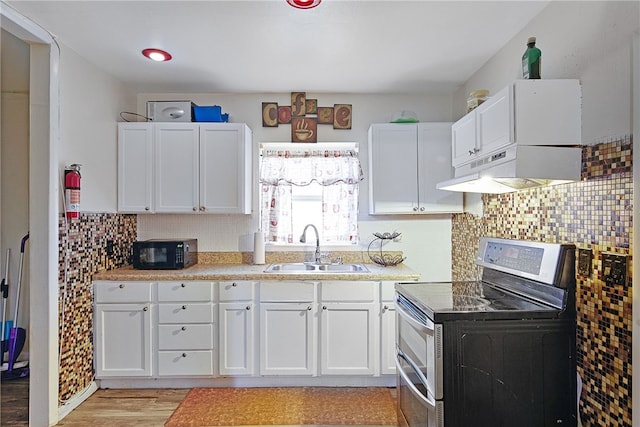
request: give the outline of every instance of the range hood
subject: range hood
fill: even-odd
[[[436,188],[442,190],[477,193],[506,193],[528,188],[564,183],[579,180],[581,172],[581,159],[582,149],[578,147],[556,146],[526,146],[514,144],[509,147],[456,168],[454,178],[437,184]]]

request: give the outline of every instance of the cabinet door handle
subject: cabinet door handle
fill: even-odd
[[[122,289],[126,286],[124,284],[120,284],[119,287],[121,289]]]
[[[181,308],[183,309],[181,310],[186,310],[187,308],[186,304],[185,306],[184,304]]]
[[[186,285],[185,283],[181,283],[181,287],[183,288],[187,286]]]
[[[247,305],[246,308],[246,310],[251,310],[251,306],[249,305]]]
[[[326,305],[322,307],[323,310],[327,310],[327,306]]]
[[[426,210],[425,209],[424,207],[420,207],[420,209],[418,209],[422,212]]]
[[[384,305],[383,308],[384,312],[385,311],[389,310],[389,306],[388,305]]]
[[[195,206],[191,209],[195,212],[198,210],[198,207]]]
[[[186,353],[182,353],[182,357],[185,358],[187,357],[187,354]]]
[[[237,286],[236,282],[233,282],[232,285],[232,287],[237,287]]]
[[[186,331],[186,327],[184,326],[182,326],[181,329],[182,331]]]
[[[148,311],[148,307],[145,306],[143,309],[143,311],[146,311],[144,312]]]
[[[417,211],[419,209],[417,207],[413,207],[413,211]]]
[[[151,209],[149,207],[145,207],[144,209],[145,211],[149,211]]]
[[[199,210],[202,212],[206,211],[205,210],[205,207],[204,206],[200,206]]]
[[[312,310],[312,308],[313,307],[309,306],[307,308],[308,311]]]

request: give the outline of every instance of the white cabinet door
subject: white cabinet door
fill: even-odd
[[[251,146],[252,142],[251,131],[245,124],[225,124],[200,124],[200,152],[199,156],[200,164],[200,211],[208,213],[238,213],[247,214],[251,213],[251,166]]]
[[[369,214],[422,214],[462,212],[462,195],[436,189],[436,183],[453,178],[451,154],[451,123],[434,122],[414,124],[373,124],[369,131]]]
[[[314,322],[316,310],[313,303],[309,302],[301,303],[260,303],[260,375],[314,375],[316,371],[316,348],[317,336],[315,332]]]
[[[417,145],[418,173],[418,189],[419,213],[450,213],[463,211],[463,194],[458,192],[444,191],[436,188],[437,183],[453,178],[454,172],[451,159],[451,134],[452,123],[447,122],[418,123],[418,141]]]
[[[380,374],[395,374],[396,372],[395,364],[396,356],[396,342],[395,331],[396,325],[394,301],[386,301],[381,304],[381,309],[380,313],[381,317],[381,367]]]
[[[254,323],[255,319],[253,302],[227,302],[219,304],[219,375],[253,375],[255,371],[254,364],[254,348],[255,328]]]
[[[478,156],[485,156],[515,141],[514,128],[514,108],[513,85],[509,85],[492,96],[475,110],[477,123],[477,143],[479,150]]]
[[[472,161],[478,153],[479,149],[476,138],[476,112],[472,111],[453,124],[451,128],[452,140],[452,163],[454,167],[462,165]]]
[[[376,352],[378,348],[378,336],[379,332],[376,326],[378,303],[330,303],[322,303],[320,316],[321,320],[321,350],[320,363],[322,375],[373,375],[378,361]]]
[[[198,143],[199,139],[198,127],[188,123],[165,123],[154,125],[155,167],[155,212],[197,212],[199,207],[198,196]]]
[[[376,124],[371,126],[369,133],[369,214],[395,214],[418,213],[418,184],[417,135],[417,124]]]
[[[146,377],[152,375],[152,369],[151,348],[152,344],[151,325],[151,316],[152,306],[149,302],[142,304],[97,304],[95,310],[95,335],[96,377]]]
[[[152,146],[153,139],[151,123],[118,123],[118,211],[125,213],[153,213],[152,186],[153,151]]]

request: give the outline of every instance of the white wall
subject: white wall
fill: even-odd
[[[60,63],[60,102],[61,140],[59,157],[60,176],[62,180],[65,165],[76,163],[82,164],[81,211],[86,212],[115,212],[117,207],[116,203],[117,173],[117,123],[120,111],[130,111],[135,108],[135,95],[131,94],[123,84],[85,60],[64,44],[61,48]]]
[[[381,216],[375,217],[368,215],[368,177],[361,183],[359,221],[361,245],[352,250],[366,251],[372,231],[398,231],[403,233],[403,239],[387,249],[404,251],[407,258],[406,263],[430,280],[446,280],[450,279],[451,251],[450,220],[448,216],[422,217],[395,217]],[[450,95],[372,95],[307,93],[307,98],[318,100],[318,106],[332,106],[338,103],[353,104],[353,122],[351,130],[335,130],[329,125],[318,125],[318,142],[358,142],[360,146],[360,157],[365,178],[368,173],[367,133],[370,124],[390,121],[395,113],[402,110],[411,110],[416,112],[420,121],[451,121],[452,108]],[[165,237],[198,237],[200,251],[252,251],[252,235],[258,226],[258,213],[248,215],[138,215],[138,239]],[[262,128],[262,102],[276,102],[280,105],[291,105],[290,93],[270,94],[204,94],[158,93],[154,94],[140,94],[138,98],[138,114],[145,114],[147,100],[190,100],[199,105],[219,105],[230,114],[230,121],[247,123],[253,132],[254,150],[253,168],[255,177],[258,167],[257,148],[261,142],[291,142],[290,125],[281,125],[277,128]],[[257,182],[254,187],[253,206],[257,206]]]

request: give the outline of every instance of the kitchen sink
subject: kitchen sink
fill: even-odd
[[[325,264],[303,263],[275,263],[266,268],[265,272],[270,273],[369,273],[369,270],[362,264]]]

